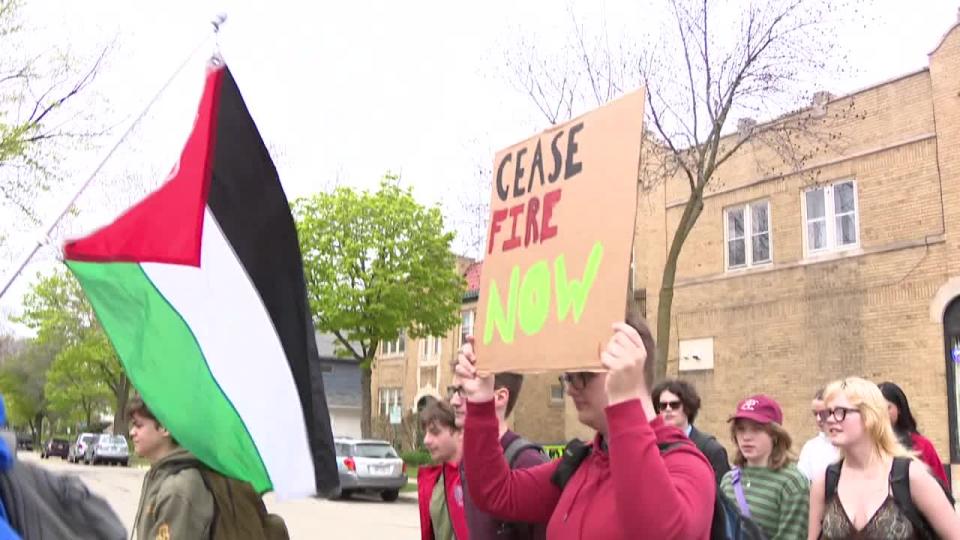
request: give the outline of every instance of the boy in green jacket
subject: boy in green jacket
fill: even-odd
[[[151,468],[145,476],[134,529],[138,540],[172,540],[189,539],[205,540],[210,538],[214,517],[214,499],[204,482],[198,467],[202,465],[194,456],[180,446],[167,430],[161,425],[140,397],[134,397],[130,405],[131,425],[130,434],[136,453],[151,462]]]

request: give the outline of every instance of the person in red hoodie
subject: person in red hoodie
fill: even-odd
[[[459,470],[459,463],[462,457],[463,442],[461,429],[456,426],[454,410],[446,402],[433,401],[420,412],[419,419],[424,434],[424,443],[435,465],[422,467],[418,470],[418,497],[422,540],[468,540],[469,536],[464,508],[464,497]]]
[[[950,486],[943,463],[931,441],[919,433],[917,423],[912,413],[905,393],[898,385],[892,382],[883,382],[878,385],[888,404],[888,413],[896,435],[905,448],[916,453],[919,459],[926,464],[930,471],[948,491]]]
[[[471,498],[484,511],[507,521],[548,522],[547,538],[551,540],[598,539],[609,540],[647,538],[662,540],[704,540],[709,539],[716,492],[714,473],[707,459],[678,428],[666,425],[656,413],[651,399],[652,363],[655,347],[650,330],[641,319],[630,316],[627,323],[613,324],[613,335],[600,353],[596,372],[565,373],[565,386],[576,407],[580,422],[597,431],[589,453],[565,483],[556,481],[560,459],[534,468],[509,470],[499,443],[498,424],[493,401],[494,376],[482,370],[482,359],[476,358],[470,340],[460,351],[457,368],[468,403],[464,441],[464,460]]]

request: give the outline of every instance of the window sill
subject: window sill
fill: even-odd
[[[747,273],[751,271],[759,270],[769,268],[773,266],[772,260],[767,262],[759,263],[750,265],[746,265],[734,267],[729,267],[726,269],[726,273],[731,274]]]
[[[890,243],[879,246],[868,248],[859,247],[819,254],[815,257],[807,258],[796,261],[737,269],[719,274],[713,274],[695,278],[677,279],[674,286],[675,289],[726,280],[819,264],[827,263],[869,255],[905,250],[946,243],[946,239],[944,234],[927,235],[920,239]]]

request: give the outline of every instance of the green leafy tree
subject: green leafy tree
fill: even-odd
[[[46,374],[45,393],[51,415],[56,415],[72,425],[90,426],[93,422],[95,413],[104,410],[110,403],[114,394],[104,381],[98,365],[102,358],[112,353],[103,333],[92,333],[83,341],[60,350]]]
[[[0,370],[0,391],[3,395],[7,407],[8,423],[17,428],[28,428],[35,441],[39,441],[43,432],[44,423],[48,416],[48,404],[45,392],[46,372],[53,361],[58,347],[57,343],[43,343],[35,340],[28,343],[26,347],[8,359]]]
[[[114,404],[114,433],[124,433],[127,422],[126,408],[131,386],[115,352],[109,342],[90,305],[74,277],[63,269],[41,278],[24,297],[22,314],[17,320],[37,332],[37,342],[44,344],[58,344],[57,353],[77,347],[84,354],[85,367],[112,393]]]
[[[387,175],[377,191],[358,191],[342,187],[295,201],[294,206],[310,304],[317,330],[335,335],[343,353],[360,361],[362,381],[362,433],[366,438],[371,432],[371,376],[372,362],[380,343],[397,339],[402,334],[415,338],[444,335],[459,322],[459,309],[466,284],[456,268],[456,258],[449,248],[454,234],[445,232],[440,210],[419,205],[409,190],[400,187],[397,177]]]

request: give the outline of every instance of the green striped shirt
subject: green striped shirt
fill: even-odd
[[[792,463],[778,470],[760,467],[745,467],[741,469],[741,481],[753,521],[761,527],[770,540],[792,540],[807,538],[809,502],[809,481]],[[737,499],[733,488],[732,471],[725,474],[721,482],[721,489],[724,495],[737,506]]]

